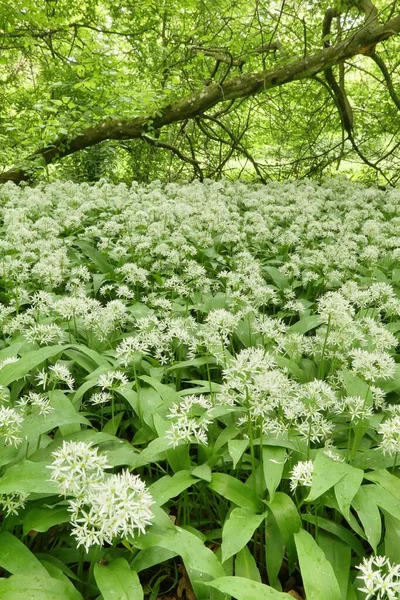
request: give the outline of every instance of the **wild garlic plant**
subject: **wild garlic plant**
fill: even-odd
[[[157,597],[178,584],[178,564],[183,563],[196,597],[220,600],[228,580],[250,598],[254,581],[268,587],[270,597],[285,598],[284,589],[305,587],[307,596],[318,597],[319,583],[333,598],[390,598],[397,594],[400,539],[399,337],[400,327],[400,191],[369,188],[339,178],[318,183],[310,181],[258,184],[223,181],[186,184],[111,185],[104,181],[94,185],[57,182],[32,188],[4,184],[0,189],[2,232],[0,243],[0,470],[1,542],[40,556],[57,597],[93,599],[99,592],[106,598],[102,573],[144,588],[148,597]],[[322,565],[320,574],[313,572],[315,561]]]

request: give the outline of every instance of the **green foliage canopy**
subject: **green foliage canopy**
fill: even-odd
[[[115,179],[135,179],[237,176],[243,172],[262,179],[317,175],[356,163],[368,177],[395,184],[399,177],[399,126],[397,116],[400,103],[396,90],[399,63],[396,36],[400,30],[398,1],[324,0],[237,1],[165,0],[158,2],[124,0],[116,4],[108,0],[85,0],[71,3],[67,0],[18,0],[12,3],[0,1],[0,95],[1,181],[39,178],[51,163],[56,165],[58,174],[93,180],[107,174]]]

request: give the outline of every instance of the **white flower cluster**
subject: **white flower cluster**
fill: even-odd
[[[187,443],[194,442],[201,444],[207,444],[207,434],[208,426],[212,423],[212,419],[209,417],[208,412],[212,407],[211,401],[203,395],[188,395],[183,397],[179,403],[176,403],[169,409],[168,418],[172,420],[172,424],[166,433],[166,437],[175,448],[182,441]]]
[[[114,539],[134,537],[138,532],[144,533],[146,526],[150,524],[153,518],[151,507],[154,502],[144,483],[139,477],[126,470],[121,473],[110,475],[104,471],[110,467],[105,456],[98,454],[98,450],[83,442],[63,441],[63,446],[53,453],[54,460],[50,467],[52,480],[58,484],[61,494],[70,497],[68,509],[71,513],[72,533],[76,539],[78,546],[83,545],[87,552],[92,545],[112,544]]]
[[[364,558],[362,563],[357,567],[360,571],[359,577],[363,580],[364,586],[359,590],[366,594],[366,600],[397,600],[400,596],[400,565],[391,563],[387,557],[378,555]]]

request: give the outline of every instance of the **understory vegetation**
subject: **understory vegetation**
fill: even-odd
[[[400,369],[397,351],[400,326],[400,191],[369,188],[338,178],[319,183],[308,181],[260,184],[207,180],[184,185],[155,183],[112,186],[103,180],[93,186],[59,181],[30,188],[7,183],[0,188],[1,221],[0,308],[3,335],[0,345],[0,502],[2,509],[0,540],[0,597],[4,600],[90,600],[136,600],[178,597],[190,600],[276,600],[280,599],[335,600],[396,599],[400,593]]]

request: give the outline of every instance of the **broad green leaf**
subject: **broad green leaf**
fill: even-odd
[[[208,583],[207,585],[214,588],[239,600],[289,600],[293,597],[288,594],[280,592],[266,585],[243,577],[233,576],[225,576]]]
[[[350,509],[351,503],[355,495],[360,488],[363,480],[364,474],[363,470],[352,468],[351,469],[334,487],[335,494],[340,510],[348,521],[350,518]]]
[[[0,567],[12,574],[19,575],[28,575],[29,572],[36,573],[42,577],[49,577],[46,570],[32,552],[15,536],[8,532],[2,532],[0,535]]]
[[[295,324],[288,328],[287,332],[291,333],[296,332],[294,333],[304,334],[309,331],[315,328],[324,323],[324,319],[319,316],[314,314],[315,315],[311,315],[303,317],[297,322]]]
[[[50,576],[54,579],[59,580],[62,584],[65,595],[67,596],[69,600],[82,600],[82,596],[70,579],[66,575],[61,568],[53,563],[46,560],[42,560],[41,562]]]
[[[306,499],[307,502],[312,502],[322,495],[332,487],[336,485],[341,479],[351,471],[351,467],[348,465],[332,459],[327,456],[323,451],[319,451],[316,455],[314,462],[314,468],[312,480],[312,483],[309,494]]]
[[[253,491],[253,490],[237,479],[230,475],[222,473],[213,473],[212,480],[208,485],[209,488],[232,502],[242,508],[249,508],[256,512],[261,510],[262,504],[257,495]]]
[[[331,564],[327,559],[323,551],[309,533],[302,529],[294,535],[300,567],[300,571],[308,600],[337,600],[341,598],[341,594],[338,582]]]
[[[143,590],[136,572],[131,570],[128,562],[123,558],[116,558],[107,565],[103,565],[96,563],[94,567],[94,577],[104,600],[143,600],[144,597]]]
[[[400,564],[400,520],[392,516],[384,511],[385,521],[384,551],[384,553],[389,559],[393,564]]]
[[[177,556],[177,552],[166,549],[168,548],[157,547],[159,546],[154,546],[140,551],[135,557],[131,563],[131,568],[137,572],[143,571]]]
[[[29,442],[35,442],[40,435],[47,433],[55,429],[70,425],[86,425],[90,426],[90,423],[82,414],[78,413],[76,409],[68,397],[60,390],[56,390],[50,393],[50,403],[53,409],[49,414],[43,416],[32,414],[25,417],[22,427],[21,435]]]
[[[263,268],[270,276],[271,278],[278,288],[282,289],[287,288],[290,284],[289,279],[279,271],[280,270],[275,267],[271,266],[267,266]]]
[[[351,372],[346,370],[340,371],[340,376],[345,386],[346,391],[349,396],[359,396],[365,399],[365,401],[368,406],[372,406],[373,400],[372,393],[368,384],[364,381]]]
[[[222,531],[222,544],[221,548],[222,554],[222,562],[224,562],[237,553],[248,543],[257,529],[267,516],[267,512],[259,514],[248,508],[234,508],[231,512],[228,518],[225,522]]]
[[[266,560],[266,565],[268,577],[268,580],[271,586],[281,592],[282,587],[278,577],[280,572],[285,554],[285,542],[284,538],[271,509],[268,514],[265,526],[265,538]]]
[[[76,344],[72,344],[67,347],[73,349],[71,350],[76,350],[90,358],[96,365],[96,367],[101,367],[103,366],[110,367],[110,361],[106,357],[95,350],[84,345]]]
[[[150,442],[145,449],[141,451],[131,465],[132,468],[137,468],[141,466],[145,465],[164,459],[166,450],[171,447],[170,441],[166,438],[157,438]]]
[[[64,355],[73,360],[77,364],[89,373],[95,370],[98,366],[91,358],[80,352],[76,350],[70,349],[64,350]]]
[[[263,460],[263,467],[264,477],[269,494],[270,501],[273,501],[276,489],[277,489],[281,480],[286,456],[286,449],[278,446],[263,446],[262,450]]]
[[[386,490],[398,499],[400,500],[400,479],[394,475],[389,473],[386,469],[382,469],[365,474],[365,478],[368,480],[379,484]]]
[[[282,535],[283,540],[287,550],[289,561],[293,565],[297,554],[296,553],[294,545],[294,534],[299,531],[302,525],[298,511],[292,499],[286,494],[282,492],[276,492],[273,501],[268,503],[268,507],[276,520],[277,525]]]
[[[364,490],[367,492],[369,500],[374,502],[382,509],[383,509],[395,518],[398,518],[400,514],[400,500],[398,499],[385,489],[378,484],[372,484],[370,485],[364,486]]]
[[[20,574],[9,577],[0,579],[0,596],[1,600],[75,600],[83,597],[76,591],[72,592],[69,585],[57,579],[51,578],[48,574],[46,578],[42,577],[35,571],[24,575]]]
[[[64,348],[63,346],[58,345],[56,346],[50,346],[44,347],[38,350],[30,351],[26,353],[15,363],[6,364],[0,371],[0,385],[7,386],[11,383],[24,377],[33,369],[37,367],[47,360],[63,352]]]
[[[139,412],[139,406],[138,396],[137,392],[133,390],[126,386],[122,386],[124,387],[120,387],[116,390],[119,395],[127,401],[130,406],[138,416]]]
[[[261,576],[255,560],[253,556],[248,547],[249,546],[245,546],[236,554],[235,561],[235,576],[244,578],[261,583]]]
[[[242,457],[247,448],[248,448],[249,444],[248,440],[238,439],[228,440],[228,450],[229,454],[232,459],[233,466],[234,470]]]
[[[5,473],[0,479],[0,494],[10,494],[16,492],[27,494],[32,493],[37,493],[51,495],[58,495],[59,491],[56,483],[49,480],[50,474],[48,467],[48,463],[38,463],[24,460],[7,469]]]
[[[107,276],[114,274],[114,269],[107,259],[106,255],[100,252],[87,242],[85,241],[76,241],[75,243],[97,268],[101,273]]]
[[[22,522],[24,535],[31,531],[46,532],[52,527],[59,524],[69,522],[71,518],[71,515],[67,508],[58,506],[53,508],[48,507],[40,508],[34,508],[28,511],[23,517]]]
[[[323,531],[318,531],[318,545],[323,551],[326,557],[331,564],[340,588],[340,600],[347,600],[347,593],[348,589],[351,563],[351,548],[341,540],[328,534]]]
[[[362,525],[366,536],[375,553],[381,537],[382,531],[381,514],[375,501],[369,495],[368,490],[371,486],[365,485],[367,486],[361,486],[357,493],[353,498],[352,505],[357,514]]]
[[[137,412],[139,417],[153,430],[155,429],[154,422],[154,416],[156,413],[158,417],[164,413],[163,400],[157,391],[151,387],[139,389],[137,401]]]
[[[275,360],[278,366],[284,369],[286,369],[295,377],[301,382],[305,382],[307,378],[302,369],[292,360],[283,356],[275,356]]]
[[[209,482],[211,482],[212,478],[212,470],[208,463],[204,463],[200,465],[191,470],[191,474],[195,477],[203,480]]]
[[[365,554],[364,548],[358,538],[347,528],[331,520],[321,517],[316,518],[314,515],[303,514],[302,516],[302,520],[313,524],[319,528],[331,533],[346,543],[359,557],[363,557]]]
[[[161,383],[155,378],[144,375],[139,378],[147,383],[153,388],[155,389],[163,401],[169,405],[175,402],[179,402],[180,398],[176,390],[171,387]]]
[[[172,476],[167,475],[154,482],[149,488],[150,493],[160,507],[170,499],[177,496],[190,487],[198,481],[189,471],[179,471]]]
[[[164,372],[169,373],[179,369],[183,369],[187,368],[196,367],[196,368],[204,365],[211,365],[216,364],[216,358],[210,355],[206,356],[199,357],[189,360],[182,361],[174,364],[166,369]]]
[[[205,586],[206,581],[224,576],[224,569],[214,553],[210,549],[206,547],[201,539],[192,533],[181,528],[175,526],[170,522],[167,528],[163,529],[158,533],[153,533],[154,528],[150,528],[149,532],[137,540],[135,544],[139,548],[144,549],[159,546],[182,557],[184,564],[197,597],[202,598],[208,598]]]

